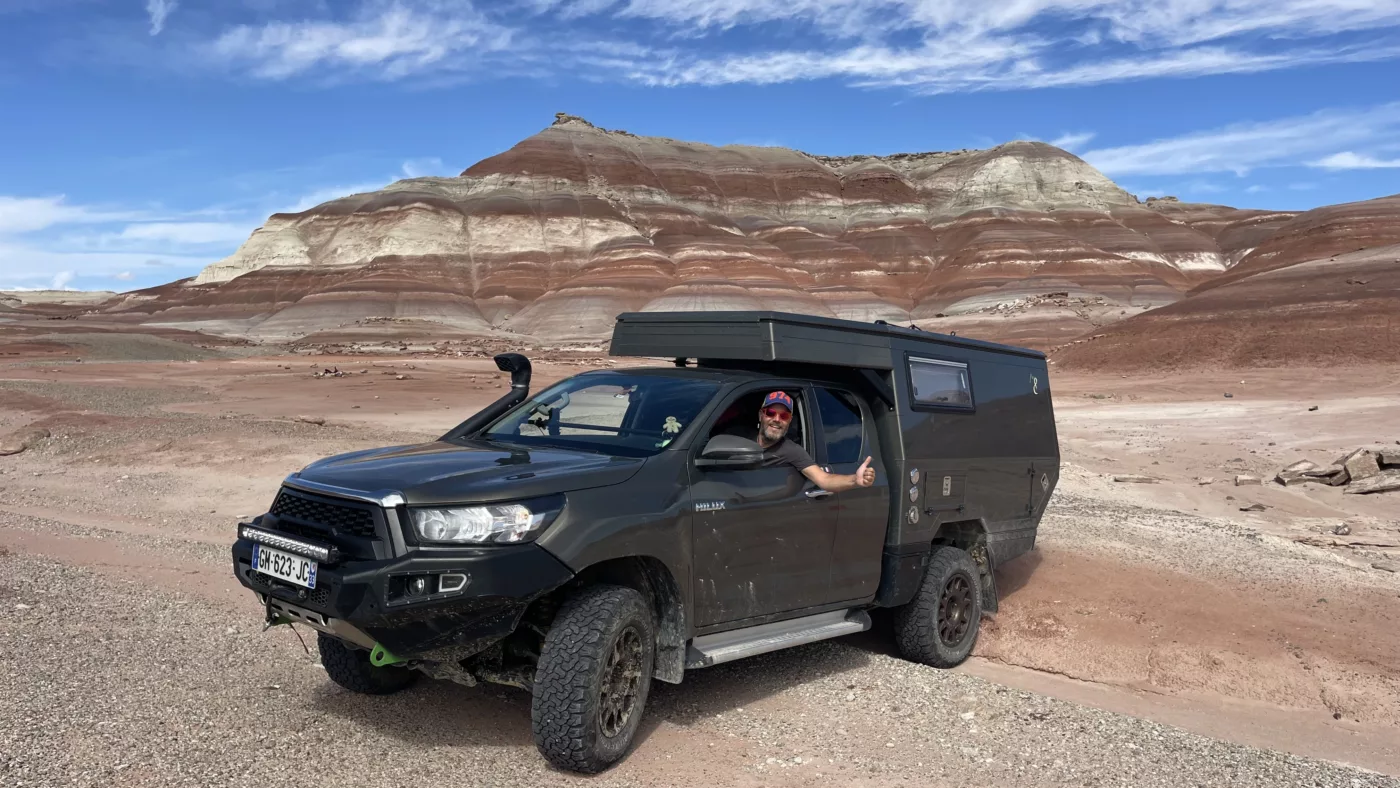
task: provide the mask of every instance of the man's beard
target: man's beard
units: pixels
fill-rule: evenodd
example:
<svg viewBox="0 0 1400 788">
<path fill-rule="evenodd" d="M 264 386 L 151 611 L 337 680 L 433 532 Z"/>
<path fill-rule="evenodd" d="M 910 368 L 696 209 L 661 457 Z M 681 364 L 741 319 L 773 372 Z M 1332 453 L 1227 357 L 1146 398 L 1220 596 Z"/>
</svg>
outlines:
<svg viewBox="0 0 1400 788">
<path fill-rule="evenodd" d="M 779 427 L 774 427 L 762 425 L 762 433 L 767 440 L 776 442 L 784 437 L 786 431 Z"/>
</svg>

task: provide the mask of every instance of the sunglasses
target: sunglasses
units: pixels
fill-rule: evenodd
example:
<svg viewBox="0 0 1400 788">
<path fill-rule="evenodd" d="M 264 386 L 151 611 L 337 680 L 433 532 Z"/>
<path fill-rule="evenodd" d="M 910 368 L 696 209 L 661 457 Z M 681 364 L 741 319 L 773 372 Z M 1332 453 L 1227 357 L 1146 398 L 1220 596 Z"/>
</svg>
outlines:
<svg viewBox="0 0 1400 788">
<path fill-rule="evenodd" d="M 763 412 L 766 417 L 784 422 L 789 422 L 793 416 L 788 410 L 772 407 L 767 407 Z"/>
</svg>

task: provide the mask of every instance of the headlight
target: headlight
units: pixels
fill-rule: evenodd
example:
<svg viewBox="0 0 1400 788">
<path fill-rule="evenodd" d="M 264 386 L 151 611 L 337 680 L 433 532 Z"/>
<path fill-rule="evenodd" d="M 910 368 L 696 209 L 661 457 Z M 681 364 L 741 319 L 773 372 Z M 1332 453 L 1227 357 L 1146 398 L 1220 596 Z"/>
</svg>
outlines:
<svg viewBox="0 0 1400 788">
<path fill-rule="evenodd" d="M 410 518 L 418 538 L 423 541 L 437 543 L 517 543 L 531 540 L 550 523 L 562 508 L 563 500 L 562 495 L 549 498 L 517 503 L 462 507 L 410 509 Z"/>
</svg>

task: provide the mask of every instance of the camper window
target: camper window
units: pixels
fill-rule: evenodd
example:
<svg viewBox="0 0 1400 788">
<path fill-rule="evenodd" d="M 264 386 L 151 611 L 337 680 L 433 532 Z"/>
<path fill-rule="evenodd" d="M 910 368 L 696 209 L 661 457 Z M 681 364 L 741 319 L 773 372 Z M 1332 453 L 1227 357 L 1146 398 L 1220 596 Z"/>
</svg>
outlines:
<svg viewBox="0 0 1400 788">
<path fill-rule="evenodd" d="M 914 403 L 918 405 L 961 408 L 971 408 L 973 404 L 967 365 L 962 363 L 910 357 L 909 362 L 909 375 Z"/>
</svg>

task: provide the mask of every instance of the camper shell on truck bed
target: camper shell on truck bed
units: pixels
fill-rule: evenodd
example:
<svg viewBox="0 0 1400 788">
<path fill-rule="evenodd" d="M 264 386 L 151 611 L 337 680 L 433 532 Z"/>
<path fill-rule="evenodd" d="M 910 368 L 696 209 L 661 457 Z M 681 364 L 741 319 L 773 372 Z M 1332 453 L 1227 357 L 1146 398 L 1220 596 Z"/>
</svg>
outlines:
<svg viewBox="0 0 1400 788">
<path fill-rule="evenodd" d="M 610 350 L 613 356 L 694 359 L 700 368 L 747 369 L 841 381 L 864 390 L 873 415 L 889 480 L 918 478 L 919 501 L 892 493 L 879 604 L 897 604 L 906 599 L 922 568 L 916 555 L 951 522 L 984 529 L 986 549 L 993 564 L 1001 564 L 1032 549 L 1044 505 L 1058 482 L 1060 457 L 1045 355 L 1035 350 L 891 325 L 771 312 L 680 312 L 619 314 Z M 996 611 L 995 593 L 985 599 L 986 609 Z M 957 391 L 926 387 L 957 383 Z"/>
<path fill-rule="evenodd" d="M 515 353 L 496 356 L 497 366 L 511 375 L 511 392 L 429 443 L 362 450 L 319 460 L 286 477 L 268 512 L 240 525 L 232 553 L 234 575 L 264 606 L 269 624 L 298 623 L 318 629 L 318 647 L 329 678 L 349 690 L 377 695 L 404 689 L 419 673 L 470 685 L 485 681 L 522 687 L 533 694 L 531 723 L 539 751 L 558 767 L 595 773 L 622 758 L 631 745 L 652 679 L 680 683 L 686 671 L 868 629 L 873 608 L 891 608 L 900 653 L 935 668 L 956 666 L 973 650 L 982 611 L 997 608 L 994 568 L 1033 548 L 1038 523 L 1058 479 L 1059 457 L 1045 356 L 1035 351 L 894 326 L 769 312 L 627 313 L 618 317 L 609 352 L 638 364 L 584 372 L 531 394 L 529 360 Z M 758 433 L 780 423 L 797 454 Z"/>
</svg>

